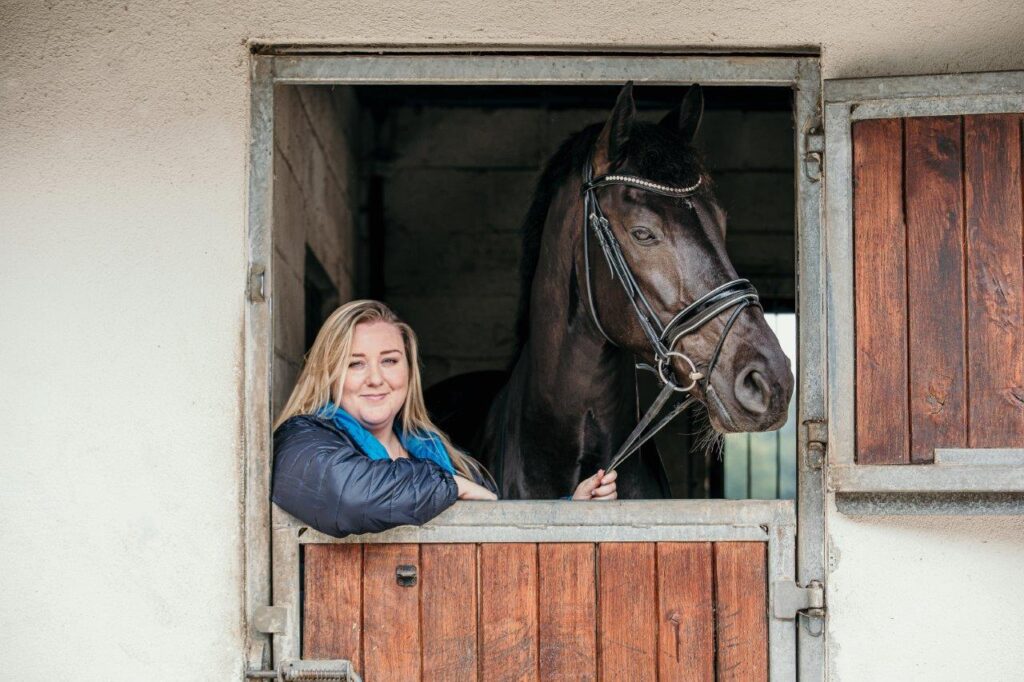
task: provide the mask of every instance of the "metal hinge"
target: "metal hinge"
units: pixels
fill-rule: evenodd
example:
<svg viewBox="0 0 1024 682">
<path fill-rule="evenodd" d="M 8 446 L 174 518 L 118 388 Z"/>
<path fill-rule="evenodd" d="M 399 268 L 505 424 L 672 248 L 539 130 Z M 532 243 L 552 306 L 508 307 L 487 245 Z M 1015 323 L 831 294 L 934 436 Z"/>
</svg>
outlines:
<svg viewBox="0 0 1024 682">
<path fill-rule="evenodd" d="M 251 264 L 250 269 L 248 287 L 248 293 L 249 299 L 253 302 L 264 302 L 266 298 L 265 286 L 266 276 L 265 266 L 258 264 Z"/>
<path fill-rule="evenodd" d="M 820 420 L 809 420 L 804 422 L 806 433 L 805 467 L 809 470 L 821 470 L 825 460 L 828 438 L 828 426 L 826 421 Z"/>
<path fill-rule="evenodd" d="M 813 182 L 819 182 L 823 174 L 824 134 L 820 123 L 815 123 L 805 134 L 804 157 L 804 172 L 807 178 Z"/>
<path fill-rule="evenodd" d="M 801 586 L 794 582 L 784 580 L 772 583 L 772 605 L 774 618 L 782 620 L 792 620 L 802 617 L 806 622 L 806 627 L 813 636 L 819 636 L 823 633 L 825 616 L 824 589 L 822 583 L 816 580 L 812 581 L 806 586 Z"/>
<path fill-rule="evenodd" d="M 362 682 L 361 677 L 356 673 L 350 660 L 338 659 L 336 660 L 306 660 L 284 661 L 277 670 L 251 670 L 246 672 L 246 679 L 263 679 L 287 681 L 314 680 L 325 682 Z"/>
<path fill-rule="evenodd" d="M 286 632 L 289 618 L 289 609 L 284 606 L 271 606 L 263 605 L 255 608 L 253 616 L 253 627 L 258 632 L 266 634 L 276 634 Z"/>
</svg>

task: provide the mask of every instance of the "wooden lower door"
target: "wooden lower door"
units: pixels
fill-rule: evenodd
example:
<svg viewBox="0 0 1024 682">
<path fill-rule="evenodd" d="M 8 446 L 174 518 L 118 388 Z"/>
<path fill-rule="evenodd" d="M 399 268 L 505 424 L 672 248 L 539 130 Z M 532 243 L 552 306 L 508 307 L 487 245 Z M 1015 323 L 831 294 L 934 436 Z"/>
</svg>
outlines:
<svg viewBox="0 0 1024 682">
<path fill-rule="evenodd" d="M 767 559 L 765 542 L 610 542 L 602 543 L 362 544 L 304 544 L 302 655 L 304 659 L 348 658 L 367 682 L 390 680 L 763 680 L 768 678 Z"/>
</svg>

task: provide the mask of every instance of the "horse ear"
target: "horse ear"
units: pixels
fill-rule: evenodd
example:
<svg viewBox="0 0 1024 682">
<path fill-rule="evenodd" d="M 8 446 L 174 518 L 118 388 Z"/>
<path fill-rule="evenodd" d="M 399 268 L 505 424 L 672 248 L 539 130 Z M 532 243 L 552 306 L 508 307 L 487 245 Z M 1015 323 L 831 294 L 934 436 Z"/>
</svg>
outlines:
<svg viewBox="0 0 1024 682">
<path fill-rule="evenodd" d="M 594 175 L 603 175 L 609 172 L 614 164 L 621 161 L 624 148 L 630 136 L 636 113 L 636 109 L 632 94 L 633 83 L 629 80 L 619 93 L 614 107 L 605 125 L 597 139 L 594 155 Z"/>
<path fill-rule="evenodd" d="M 704 102 L 701 86 L 694 83 L 688 90 L 681 103 L 667 114 L 659 124 L 677 132 L 689 143 L 692 143 L 698 131 L 703 114 Z"/>
</svg>

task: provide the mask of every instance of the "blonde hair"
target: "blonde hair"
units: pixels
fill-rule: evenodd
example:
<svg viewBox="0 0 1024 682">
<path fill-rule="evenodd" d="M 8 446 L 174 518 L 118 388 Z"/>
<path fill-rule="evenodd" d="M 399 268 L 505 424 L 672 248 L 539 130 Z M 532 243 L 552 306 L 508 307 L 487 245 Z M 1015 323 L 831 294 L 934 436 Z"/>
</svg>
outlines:
<svg viewBox="0 0 1024 682">
<path fill-rule="evenodd" d="M 408 389 L 404 403 L 397 416 L 403 433 L 433 433 L 439 438 L 446 449 L 457 472 L 470 480 L 486 477 L 493 481 L 482 465 L 455 447 L 448 437 L 431 421 L 425 405 L 419 362 L 417 338 L 411 327 L 403 321 L 384 303 L 372 300 L 355 300 L 340 306 L 324 322 L 306 356 L 305 363 L 292 392 L 281 413 L 274 424 L 274 429 L 293 416 L 303 414 L 316 415 L 330 402 L 332 386 L 344 384 L 355 328 L 360 323 L 386 322 L 398 328 L 403 339 L 409 371 Z"/>
</svg>

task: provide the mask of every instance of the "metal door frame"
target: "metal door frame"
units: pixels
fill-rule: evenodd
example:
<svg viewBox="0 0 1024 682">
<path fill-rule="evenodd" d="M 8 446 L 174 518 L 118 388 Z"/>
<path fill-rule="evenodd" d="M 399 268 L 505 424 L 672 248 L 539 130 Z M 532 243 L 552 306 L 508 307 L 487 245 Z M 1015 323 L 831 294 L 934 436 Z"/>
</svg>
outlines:
<svg viewBox="0 0 1024 682">
<path fill-rule="evenodd" d="M 794 91 L 795 165 L 799 347 L 799 424 L 821 422 L 825 417 L 824 241 L 821 237 L 822 198 L 820 172 L 821 82 L 818 56 L 537 54 L 496 52 L 458 53 L 454 50 L 416 54 L 399 49 L 345 48 L 348 54 L 253 54 L 250 64 L 251 92 L 248 240 L 248 303 L 245 316 L 244 464 L 245 624 L 248 640 L 247 663 L 251 669 L 268 665 L 270 651 L 267 633 L 256 629 L 257 612 L 271 604 L 271 524 L 278 538 L 283 512 L 270 506 L 272 321 L 272 265 L 273 91 L 276 84 L 621 84 L 630 79 L 639 84 L 684 85 L 743 85 L 787 87 Z M 797 579 L 801 585 L 824 580 L 824 506 L 822 472 L 808 455 L 808 428 L 798 428 Z M 800 627 L 798 637 L 800 680 L 824 679 L 824 638 Z M 738 509 L 730 501 L 707 501 L 711 515 Z M 288 565 L 287 552 L 278 557 L 275 544 L 274 579 Z M 638 507 L 619 518 L 628 527 L 628 514 L 640 512 Z M 566 514 L 571 505 L 557 506 L 558 514 Z M 687 527 L 684 515 L 676 520 L 678 528 Z M 457 503 L 452 513 L 458 515 L 463 504 Z M 624 508 L 643 503 L 623 502 Z M 675 502 L 661 504 L 675 510 Z"/>
</svg>

